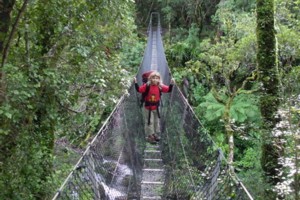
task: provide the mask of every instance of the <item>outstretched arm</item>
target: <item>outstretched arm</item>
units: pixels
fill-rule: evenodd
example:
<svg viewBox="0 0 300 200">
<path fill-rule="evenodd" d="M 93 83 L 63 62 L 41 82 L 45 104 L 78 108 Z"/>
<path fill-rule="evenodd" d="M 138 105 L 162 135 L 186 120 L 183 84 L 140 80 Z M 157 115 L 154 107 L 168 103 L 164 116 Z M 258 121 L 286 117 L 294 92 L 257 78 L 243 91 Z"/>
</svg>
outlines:
<svg viewBox="0 0 300 200">
<path fill-rule="evenodd" d="M 168 92 L 170 92 L 168 93 L 172 92 L 173 86 L 175 82 L 176 81 L 172 78 L 170 83 Z"/>
<path fill-rule="evenodd" d="M 172 92 L 173 87 L 174 83 L 174 80 L 172 79 L 169 86 L 162 84 L 161 87 L 161 92 L 165 93 L 169 93 Z"/>
<path fill-rule="evenodd" d="M 139 85 L 138 85 L 136 77 L 134 77 L 134 82 L 136 91 L 139 92 Z"/>
</svg>

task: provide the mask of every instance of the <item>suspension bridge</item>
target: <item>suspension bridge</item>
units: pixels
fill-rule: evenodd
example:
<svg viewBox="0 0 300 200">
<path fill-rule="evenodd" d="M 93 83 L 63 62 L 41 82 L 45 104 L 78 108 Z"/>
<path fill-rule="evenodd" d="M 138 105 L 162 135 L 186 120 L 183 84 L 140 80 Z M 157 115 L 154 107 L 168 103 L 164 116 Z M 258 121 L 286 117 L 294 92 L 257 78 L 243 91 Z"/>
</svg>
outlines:
<svg viewBox="0 0 300 200">
<path fill-rule="evenodd" d="M 72 171 L 58 190 L 52 200 L 157 200 L 162 199 L 177 200 L 219 200 L 238 199 L 242 200 L 253 199 L 243 184 L 229 167 L 221 150 L 217 147 L 196 116 L 191 107 L 177 86 L 175 84 L 172 92 L 163 94 L 160 108 L 161 118 L 161 139 L 158 145 L 148 144 L 145 139 L 144 122 L 139 101 L 140 97 L 132 84 L 129 90 L 129 94 L 124 94 L 102 127 L 90 143 Z M 161 35 L 159 13 L 152 13 L 149 24 L 147 45 L 145 49 L 143 59 L 137 77 L 140 86 L 142 82 L 141 76 L 144 71 L 156 70 L 160 73 L 164 83 L 169 84 L 171 79 L 171 75 L 165 55 Z"/>
</svg>

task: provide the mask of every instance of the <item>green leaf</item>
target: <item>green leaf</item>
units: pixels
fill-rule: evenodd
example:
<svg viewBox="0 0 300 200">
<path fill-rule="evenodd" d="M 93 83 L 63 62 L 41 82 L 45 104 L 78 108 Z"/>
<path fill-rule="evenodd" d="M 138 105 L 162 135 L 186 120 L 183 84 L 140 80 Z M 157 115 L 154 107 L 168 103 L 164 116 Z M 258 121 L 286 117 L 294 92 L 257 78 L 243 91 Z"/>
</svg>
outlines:
<svg viewBox="0 0 300 200">
<path fill-rule="evenodd" d="M 12 119 L 12 114 L 8 112 L 5 112 L 4 114 L 8 119 Z"/>
<path fill-rule="evenodd" d="M 205 101 L 199 105 L 201 108 L 205 110 L 205 113 L 204 117 L 209 121 L 216 120 L 221 118 L 224 112 L 225 107 L 224 106 L 224 105 L 219 103 L 216 101 L 211 93 L 210 93 L 204 97 Z"/>
</svg>

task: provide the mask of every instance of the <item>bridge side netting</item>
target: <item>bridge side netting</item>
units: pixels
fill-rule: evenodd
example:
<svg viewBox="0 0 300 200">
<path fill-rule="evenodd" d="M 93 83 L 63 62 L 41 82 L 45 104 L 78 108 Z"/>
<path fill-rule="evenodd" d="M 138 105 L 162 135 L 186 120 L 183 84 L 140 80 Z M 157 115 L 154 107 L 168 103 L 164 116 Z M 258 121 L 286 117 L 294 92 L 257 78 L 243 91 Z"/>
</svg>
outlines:
<svg viewBox="0 0 300 200">
<path fill-rule="evenodd" d="M 140 197 L 140 184 L 141 180 L 143 159 L 142 160 L 143 151 L 145 147 L 144 136 L 144 129 L 141 110 L 138 104 L 137 97 L 133 86 L 129 90 L 130 95 L 122 97 L 114 110 L 111 114 L 107 121 L 99 131 L 95 138 L 88 146 L 86 150 L 70 174 L 53 199 L 68 199 L 72 200 L 93 199 L 101 200 L 124 199 L 132 199 Z"/>
<path fill-rule="evenodd" d="M 197 200 L 228 199 L 252 199 L 251 196 L 236 176 L 231 171 L 222 152 L 213 142 L 211 138 L 199 121 L 192 109 L 176 85 L 174 90 L 170 96 L 168 101 L 162 109 L 164 118 L 163 123 L 164 130 L 162 136 L 163 159 L 167 170 L 167 178 L 165 190 L 165 199 L 193 199 Z"/>
</svg>

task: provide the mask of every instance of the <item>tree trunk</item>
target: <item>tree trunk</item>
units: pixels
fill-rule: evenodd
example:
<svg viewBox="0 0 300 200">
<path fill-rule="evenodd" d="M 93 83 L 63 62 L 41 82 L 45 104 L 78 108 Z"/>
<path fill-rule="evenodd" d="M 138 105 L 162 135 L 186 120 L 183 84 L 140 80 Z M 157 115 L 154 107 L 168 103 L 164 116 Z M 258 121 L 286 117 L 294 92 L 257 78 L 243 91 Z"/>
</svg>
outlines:
<svg viewBox="0 0 300 200">
<path fill-rule="evenodd" d="M 1 18 L 0 25 L 0 55 L 3 60 L 5 41 L 6 40 L 8 35 L 9 29 L 11 22 L 11 16 L 10 16 L 13 9 L 14 3 L 15 5 L 15 0 L 4 0 L 0 1 L 0 20 Z M 0 104 L 1 106 L 5 98 L 5 75 L 3 71 L 2 66 L 0 66 Z M 2 64 L 2 59 L 1 62 Z"/>
<path fill-rule="evenodd" d="M 0 1 L 0 20 L 1 18 L 0 25 L 0 52 L 2 53 L 4 48 L 4 44 L 6 37 L 7 37 L 10 25 L 11 17 L 10 15 L 13 9 L 14 3 L 15 5 L 15 0 L 2 0 L 4 1 Z"/>
<path fill-rule="evenodd" d="M 234 95 L 230 96 L 229 96 L 228 100 L 227 100 L 224 112 L 224 116 L 223 116 L 226 134 L 227 136 L 229 148 L 228 159 L 228 163 L 231 170 L 233 170 L 234 152 L 234 132 L 231 126 L 231 123 L 230 110 L 234 97 Z"/>
<path fill-rule="evenodd" d="M 300 142 L 300 138 L 298 134 L 299 134 L 296 129 L 295 134 L 296 134 L 295 137 L 295 165 L 296 171 L 294 175 L 294 180 L 295 184 L 294 182 L 295 188 L 295 200 L 299 200 L 300 198 L 299 193 L 300 195 L 300 175 L 299 170 L 300 164 L 299 160 L 300 160 L 299 156 L 299 152 L 298 149 L 299 151 Z M 298 128 L 300 128 L 300 121 L 299 124 Z"/>
<path fill-rule="evenodd" d="M 5 43 L 8 37 L 11 23 L 11 16 L 10 16 L 13 9 L 14 3 L 15 5 L 15 0 L 3 0 L 5 1 L 0 1 L 0 56 L 1 60 L 0 62 L 1 64 L 4 52 Z M 14 139 L 11 135 L 7 135 L 2 133 L 0 135 L 0 163 L 5 163 L 6 159 L 10 156 L 12 150 L 9 148 L 15 146 Z M 0 64 L 0 107 L 3 106 L 4 100 L 5 102 L 6 92 L 5 86 L 6 84 L 5 79 L 5 75 L 3 70 L 3 66 Z M 7 130 L 9 126 L 10 122 L 10 121 L 1 119 L 0 117 L 0 130 Z M 3 166 L 4 165 L 0 164 L 0 172 L 4 171 L 3 170 L 2 168 Z"/>
<path fill-rule="evenodd" d="M 262 84 L 261 92 L 260 105 L 263 121 L 263 138 L 262 151 L 261 164 L 266 176 L 266 179 L 273 187 L 279 182 L 278 175 L 280 167 L 281 167 L 278 163 L 279 153 L 273 143 L 272 129 L 275 127 L 276 121 L 275 115 L 278 109 L 279 103 L 279 82 L 278 69 L 276 59 L 276 42 L 274 24 L 274 0 L 256 0 L 257 8 L 257 36 L 258 50 L 257 54 L 258 70 L 259 74 L 258 75 L 259 80 Z M 276 199 L 276 194 L 269 189 L 265 198 Z"/>
<path fill-rule="evenodd" d="M 228 141 L 229 148 L 228 157 L 228 163 L 231 170 L 233 171 L 234 152 L 234 130 L 232 129 L 231 122 L 230 110 L 234 99 L 236 95 L 236 92 L 232 93 L 227 97 L 229 98 L 225 101 L 221 100 L 217 93 L 215 87 L 212 88 L 212 93 L 214 97 L 218 102 L 223 104 L 224 106 L 225 104 L 224 113 L 222 117 L 222 118 L 224 121 L 224 125 L 226 134 Z"/>
</svg>

